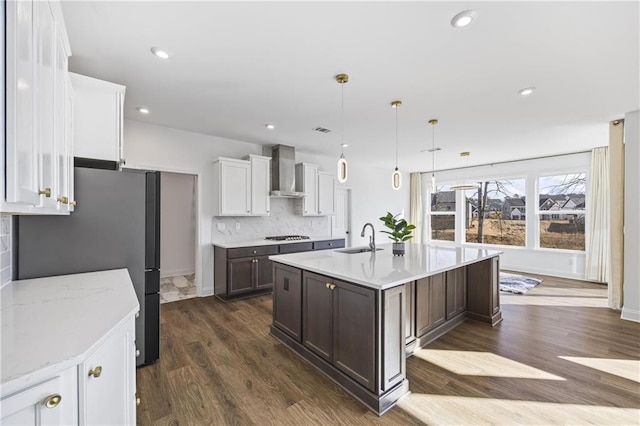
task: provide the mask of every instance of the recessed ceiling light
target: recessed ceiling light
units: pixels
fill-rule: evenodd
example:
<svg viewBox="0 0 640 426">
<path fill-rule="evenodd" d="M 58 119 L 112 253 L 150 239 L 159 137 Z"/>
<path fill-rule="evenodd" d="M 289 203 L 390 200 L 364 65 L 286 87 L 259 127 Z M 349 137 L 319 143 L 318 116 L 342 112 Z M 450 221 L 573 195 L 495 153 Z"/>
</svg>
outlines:
<svg viewBox="0 0 640 426">
<path fill-rule="evenodd" d="M 524 88 L 518 91 L 519 94 L 523 96 L 527 96 L 533 93 L 533 91 L 537 88 L 533 87 L 526 87 L 528 88 Z"/>
<path fill-rule="evenodd" d="M 268 130 L 272 130 L 276 128 L 277 127 L 273 124 L 267 123 L 269 124 L 265 124 L 265 126 Z"/>
<path fill-rule="evenodd" d="M 342 148 L 346 148 L 350 145 L 346 143 L 342 143 L 341 146 Z"/>
<path fill-rule="evenodd" d="M 137 107 L 136 109 L 142 114 L 149 114 L 149 112 L 150 112 L 148 108 L 144 107 Z"/>
<path fill-rule="evenodd" d="M 476 12 L 472 10 L 466 10 L 455 15 L 451 21 L 451 25 L 455 28 L 459 28 L 467 26 L 475 19 Z"/>
<path fill-rule="evenodd" d="M 156 47 L 152 47 L 151 50 L 152 53 L 156 56 L 162 59 L 168 59 L 170 56 L 168 52 L 160 48 Z"/>
</svg>

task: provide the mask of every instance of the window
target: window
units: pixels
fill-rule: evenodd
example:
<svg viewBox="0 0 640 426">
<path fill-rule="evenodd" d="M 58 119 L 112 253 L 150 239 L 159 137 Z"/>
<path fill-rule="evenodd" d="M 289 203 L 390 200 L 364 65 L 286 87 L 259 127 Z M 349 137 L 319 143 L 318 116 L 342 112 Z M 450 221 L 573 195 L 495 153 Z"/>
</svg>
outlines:
<svg viewBox="0 0 640 426">
<path fill-rule="evenodd" d="M 538 182 L 539 194 L 539 210 L 540 248 L 549 248 L 585 251 L 585 217 L 586 173 L 580 173 L 561 175 L 540 177 Z"/>
<path fill-rule="evenodd" d="M 525 224 L 527 203 L 524 195 L 525 191 L 525 179 L 510 179 L 508 180 L 489 180 L 478 183 L 478 188 L 465 191 L 467 207 L 465 225 L 466 225 L 465 242 L 503 245 L 526 246 L 526 228 Z"/>
<path fill-rule="evenodd" d="M 451 185 L 443 185 L 437 187 L 436 193 L 430 195 L 431 199 L 430 206 L 431 239 L 436 240 L 455 241 L 455 227 L 456 197 L 455 190 L 451 189 Z"/>
</svg>

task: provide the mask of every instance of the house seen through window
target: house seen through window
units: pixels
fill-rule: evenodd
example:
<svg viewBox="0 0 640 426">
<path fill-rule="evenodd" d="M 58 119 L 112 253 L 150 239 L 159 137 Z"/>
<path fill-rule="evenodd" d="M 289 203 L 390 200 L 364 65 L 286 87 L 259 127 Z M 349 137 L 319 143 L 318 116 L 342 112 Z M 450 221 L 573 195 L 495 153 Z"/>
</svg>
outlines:
<svg viewBox="0 0 640 426">
<path fill-rule="evenodd" d="M 540 247 L 573 250 L 585 250 L 585 211 L 586 177 L 585 173 L 578 173 L 552 176 L 540 177 L 538 182 L 539 194 L 539 217 Z"/>
</svg>

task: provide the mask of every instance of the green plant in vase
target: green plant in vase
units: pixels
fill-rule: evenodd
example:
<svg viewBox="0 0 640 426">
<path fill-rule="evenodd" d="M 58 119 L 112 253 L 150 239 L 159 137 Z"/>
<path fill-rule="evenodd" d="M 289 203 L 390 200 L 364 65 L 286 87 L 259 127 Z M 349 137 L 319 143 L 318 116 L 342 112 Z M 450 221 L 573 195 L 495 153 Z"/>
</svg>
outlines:
<svg viewBox="0 0 640 426">
<path fill-rule="evenodd" d="M 404 219 L 397 219 L 400 214 L 394 215 L 388 211 L 387 215 L 379 218 L 390 231 L 384 230 L 380 232 L 388 234 L 390 239 L 393 241 L 393 255 L 403 256 L 405 252 L 405 241 L 409 240 L 413 237 L 412 232 L 416 227 L 412 224 L 410 224 Z"/>
</svg>

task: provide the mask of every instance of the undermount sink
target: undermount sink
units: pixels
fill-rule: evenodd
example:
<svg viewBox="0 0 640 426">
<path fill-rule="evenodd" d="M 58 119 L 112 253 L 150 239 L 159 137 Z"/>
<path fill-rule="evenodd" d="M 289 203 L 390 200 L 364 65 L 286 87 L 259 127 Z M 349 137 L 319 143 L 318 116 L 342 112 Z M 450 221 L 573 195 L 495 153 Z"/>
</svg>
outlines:
<svg viewBox="0 0 640 426">
<path fill-rule="evenodd" d="M 373 251 L 368 247 L 360 247 L 358 248 L 344 249 L 340 250 L 336 250 L 336 252 L 348 254 L 364 253 Z M 377 248 L 374 250 L 378 251 L 383 250 L 382 248 Z"/>
</svg>

